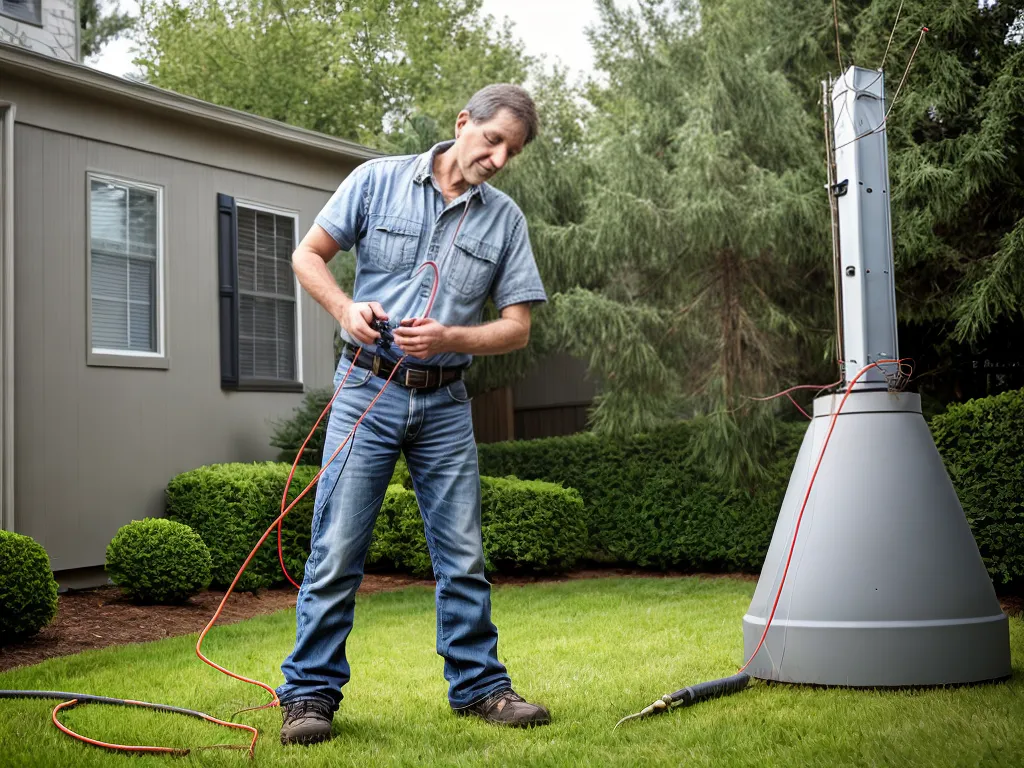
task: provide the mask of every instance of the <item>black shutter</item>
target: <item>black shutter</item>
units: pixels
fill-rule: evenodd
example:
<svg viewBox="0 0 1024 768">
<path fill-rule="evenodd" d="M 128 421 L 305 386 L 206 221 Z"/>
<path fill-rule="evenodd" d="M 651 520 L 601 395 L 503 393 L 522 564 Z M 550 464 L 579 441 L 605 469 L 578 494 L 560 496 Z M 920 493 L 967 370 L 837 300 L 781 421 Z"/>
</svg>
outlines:
<svg viewBox="0 0 1024 768">
<path fill-rule="evenodd" d="M 221 383 L 222 388 L 237 388 L 239 383 L 239 350 L 238 345 L 239 301 L 236 251 L 237 235 L 237 214 L 234 197 L 218 193 L 218 249 Z"/>
</svg>

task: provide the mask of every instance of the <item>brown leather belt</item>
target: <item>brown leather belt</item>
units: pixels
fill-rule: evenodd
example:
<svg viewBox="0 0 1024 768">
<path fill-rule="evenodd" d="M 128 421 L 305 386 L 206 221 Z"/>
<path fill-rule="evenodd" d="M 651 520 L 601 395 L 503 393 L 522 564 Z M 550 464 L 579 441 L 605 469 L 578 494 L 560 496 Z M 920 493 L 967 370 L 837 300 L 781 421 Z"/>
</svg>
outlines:
<svg viewBox="0 0 1024 768">
<path fill-rule="evenodd" d="M 412 389 L 435 389 L 463 378 L 464 367 L 422 366 L 413 366 L 403 363 L 391 381 Z M 394 362 L 375 353 L 370 359 L 365 348 L 355 363 L 356 367 L 368 369 L 375 375 L 386 379 L 390 376 L 395 366 Z M 346 342 L 343 354 L 346 359 L 353 360 L 358 348 Z"/>
</svg>

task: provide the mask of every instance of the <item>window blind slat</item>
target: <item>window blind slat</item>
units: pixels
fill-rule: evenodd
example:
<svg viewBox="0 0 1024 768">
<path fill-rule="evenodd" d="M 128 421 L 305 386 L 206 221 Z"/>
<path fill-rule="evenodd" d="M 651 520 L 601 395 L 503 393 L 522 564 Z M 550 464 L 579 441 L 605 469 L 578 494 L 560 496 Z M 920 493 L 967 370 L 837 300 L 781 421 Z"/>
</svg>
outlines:
<svg viewBox="0 0 1024 768">
<path fill-rule="evenodd" d="M 136 302 L 144 302 L 148 305 L 152 304 L 155 296 L 155 263 L 142 261 L 135 259 L 128 260 L 129 298 Z"/>
<path fill-rule="evenodd" d="M 279 374 L 281 378 L 292 380 L 296 379 L 295 372 L 295 365 L 296 361 L 295 348 L 294 303 L 292 302 L 277 300 L 277 331 L 276 335 L 278 340 L 277 363 Z"/>
<path fill-rule="evenodd" d="M 277 261 L 277 273 L 276 292 L 282 295 L 293 296 L 295 288 L 291 263 L 291 258 L 295 248 L 294 237 L 294 229 L 290 221 L 283 226 L 279 221 L 275 245 L 275 253 Z"/>
<path fill-rule="evenodd" d="M 255 340 L 251 337 L 240 337 L 239 342 L 239 365 L 240 375 L 247 378 L 254 378 L 256 375 L 255 362 Z"/>
<path fill-rule="evenodd" d="M 239 337 L 252 338 L 255 332 L 254 311 L 254 306 L 253 297 L 246 295 L 239 296 Z"/>
<path fill-rule="evenodd" d="M 92 259 L 92 292 L 94 297 L 98 296 L 122 301 L 128 297 L 128 271 L 126 261 L 123 257 L 94 253 Z"/>
<path fill-rule="evenodd" d="M 129 343 L 129 349 L 139 351 L 151 351 L 154 347 L 153 328 L 151 322 L 151 316 L 150 305 L 131 303 L 129 307 L 130 330 Z"/>
<path fill-rule="evenodd" d="M 128 315 L 127 302 L 93 298 L 93 311 L 92 340 L 95 347 L 110 349 L 121 349 L 125 348 L 128 335 Z"/>
</svg>

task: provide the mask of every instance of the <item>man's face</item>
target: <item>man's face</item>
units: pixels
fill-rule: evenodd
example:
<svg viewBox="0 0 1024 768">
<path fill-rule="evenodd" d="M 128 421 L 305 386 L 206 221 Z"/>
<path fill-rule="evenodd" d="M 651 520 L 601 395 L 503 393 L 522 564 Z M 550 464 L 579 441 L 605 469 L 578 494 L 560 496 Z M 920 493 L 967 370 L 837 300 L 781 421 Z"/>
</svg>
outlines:
<svg viewBox="0 0 1024 768">
<path fill-rule="evenodd" d="M 469 185 L 477 185 L 490 179 L 513 157 L 522 151 L 525 143 L 526 128 L 509 110 L 502 108 L 490 120 L 480 123 L 474 122 L 464 110 L 459 114 L 456 124 L 456 159 L 461 172 Z"/>
</svg>

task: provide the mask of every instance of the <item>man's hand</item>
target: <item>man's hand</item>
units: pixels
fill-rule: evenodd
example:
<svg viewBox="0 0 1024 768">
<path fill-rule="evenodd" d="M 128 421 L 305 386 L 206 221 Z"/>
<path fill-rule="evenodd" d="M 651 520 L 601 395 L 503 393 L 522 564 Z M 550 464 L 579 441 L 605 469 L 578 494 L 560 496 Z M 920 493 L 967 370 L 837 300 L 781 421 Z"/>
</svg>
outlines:
<svg viewBox="0 0 1024 768">
<path fill-rule="evenodd" d="M 345 330 L 354 338 L 365 344 L 375 343 L 380 336 L 379 332 L 370 327 L 369 323 L 373 320 L 374 314 L 378 319 L 387 320 L 388 316 L 380 304 L 376 302 L 350 302 L 345 305 L 337 319 Z"/>
<path fill-rule="evenodd" d="M 523 348 L 528 343 L 531 323 L 529 303 L 506 306 L 500 311 L 500 319 L 476 326 L 446 326 L 430 318 L 405 319 L 394 332 L 395 342 L 403 352 L 411 357 L 423 359 L 440 353 L 460 353 L 474 355 L 485 355 L 502 354 Z"/>
<path fill-rule="evenodd" d="M 449 344 L 449 328 L 430 318 L 404 319 L 394 333 L 395 342 L 402 352 L 412 357 L 423 359 L 445 352 L 452 351 Z"/>
</svg>

